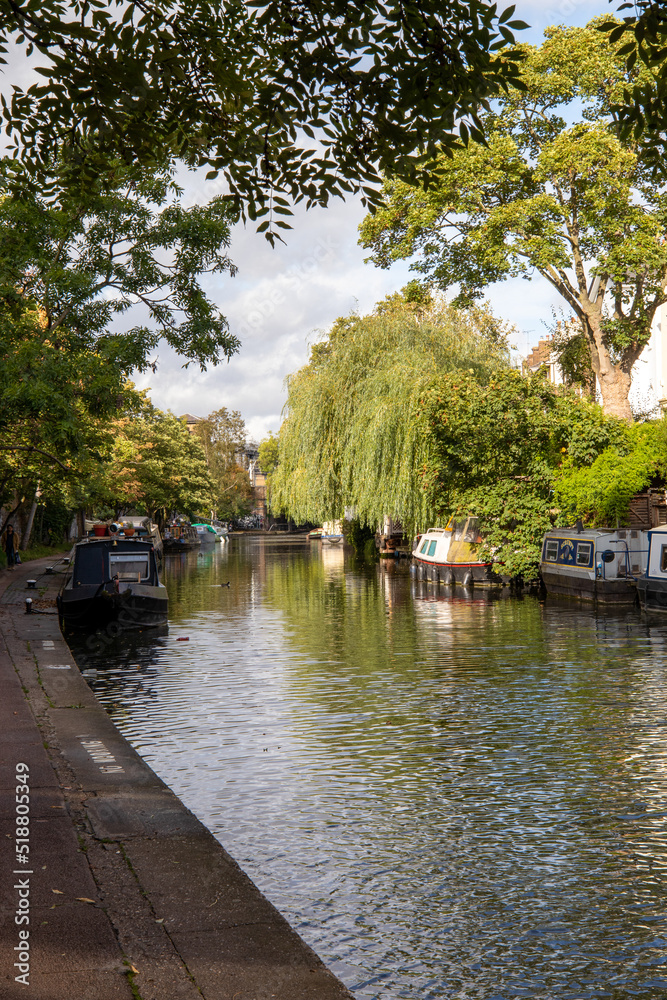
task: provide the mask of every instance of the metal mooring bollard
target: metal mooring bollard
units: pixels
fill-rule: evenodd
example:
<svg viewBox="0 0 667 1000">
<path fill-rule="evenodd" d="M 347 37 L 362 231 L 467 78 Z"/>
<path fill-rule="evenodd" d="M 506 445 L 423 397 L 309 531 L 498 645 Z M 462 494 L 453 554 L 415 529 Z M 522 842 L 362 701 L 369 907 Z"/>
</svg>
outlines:
<svg viewBox="0 0 667 1000">
<path fill-rule="evenodd" d="M 31 598 L 27 597 L 25 600 L 25 613 L 28 614 L 32 613 L 32 608 L 33 602 Z"/>
<path fill-rule="evenodd" d="M 27 589 L 36 589 L 36 585 L 37 581 L 34 579 L 29 579 L 26 581 L 27 587 Z"/>
</svg>

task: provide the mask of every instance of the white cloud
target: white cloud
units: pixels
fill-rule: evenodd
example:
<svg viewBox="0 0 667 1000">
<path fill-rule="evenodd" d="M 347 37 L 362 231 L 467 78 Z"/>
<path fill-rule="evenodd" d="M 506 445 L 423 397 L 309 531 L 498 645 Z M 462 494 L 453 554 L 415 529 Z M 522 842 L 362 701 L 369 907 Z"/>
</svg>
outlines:
<svg viewBox="0 0 667 1000">
<path fill-rule="evenodd" d="M 407 264 L 385 272 L 363 263 L 364 251 L 357 244 L 357 227 L 365 212 L 358 201 L 336 202 L 329 208 L 297 212 L 287 244 L 272 249 L 262 236 L 241 226 L 235 227 L 230 255 L 239 268 L 238 277 L 208 281 L 207 290 L 243 343 L 239 355 L 203 374 L 193 367 L 184 371 L 175 353 L 160 350 L 158 371 L 136 379 L 138 387 L 150 386 L 153 402 L 161 408 L 204 415 L 222 406 L 241 411 L 252 435 L 259 439 L 272 430 L 277 431 L 285 399 L 284 378 L 307 362 L 311 343 L 339 317 L 356 309 L 367 313 L 375 303 L 410 279 Z M 197 196 L 207 194 L 197 185 Z"/>
</svg>

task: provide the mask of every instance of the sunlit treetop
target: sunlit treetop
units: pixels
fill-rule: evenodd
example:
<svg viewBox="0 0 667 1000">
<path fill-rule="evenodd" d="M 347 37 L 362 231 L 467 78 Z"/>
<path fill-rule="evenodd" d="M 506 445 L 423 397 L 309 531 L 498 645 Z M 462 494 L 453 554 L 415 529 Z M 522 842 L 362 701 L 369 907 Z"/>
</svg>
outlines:
<svg viewBox="0 0 667 1000">
<path fill-rule="evenodd" d="M 487 139 L 486 145 L 472 143 L 440 161 L 427 191 L 390 176 L 385 183 L 382 204 L 362 222 L 361 237 L 376 266 L 388 267 L 397 260 L 412 260 L 412 268 L 441 290 L 456 288 L 458 303 L 473 302 L 498 281 L 541 274 L 560 295 L 581 331 L 607 412 L 631 421 L 629 397 L 632 370 L 650 339 L 653 320 L 667 298 L 667 245 L 664 238 L 667 213 L 667 190 L 655 182 L 644 150 L 614 133 L 612 109 L 635 80 L 650 83 L 644 66 L 627 69 L 625 57 L 600 33 L 600 17 L 584 27 L 549 27 L 542 46 L 523 46 L 522 89 L 513 89 L 495 102 L 491 111 L 481 113 Z"/>
</svg>

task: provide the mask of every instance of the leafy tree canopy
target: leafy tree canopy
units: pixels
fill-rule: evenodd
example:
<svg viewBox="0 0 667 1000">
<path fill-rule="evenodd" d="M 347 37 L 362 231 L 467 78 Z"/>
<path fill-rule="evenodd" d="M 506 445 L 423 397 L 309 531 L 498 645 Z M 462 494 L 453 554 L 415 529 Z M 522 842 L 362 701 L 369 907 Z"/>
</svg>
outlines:
<svg viewBox="0 0 667 1000">
<path fill-rule="evenodd" d="M 268 437 L 261 441 L 258 448 L 258 459 L 260 467 L 265 474 L 270 475 L 274 472 L 279 462 L 279 440 L 277 436 L 270 432 Z"/>
<path fill-rule="evenodd" d="M 241 454 L 246 446 L 247 432 L 245 423 L 240 412 L 222 407 L 195 425 L 194 432 L 202 445 L 212 479 L 215 485 L 215 502 L 212 506 L 216 511 L 219 517 L 225 520 L 232 520 L 250 514 L 253 504 L 252 491 L 248 474 L 241 461 Z"/>
<path fill-rule="evenodd" d="M 162 157 L 178 157 L 193 165 L 208 164 L 212 176 L 221 173 L 237 203 L 246 204 L 251 218 L 272 213 L 259 226 L 273 233 L 286 226 L 290 200 L 326 204 L 330 196 L 360 189 L 370 197 L 380 168 L 410 179 L 418 176 L 438 147 L 451 147 L 458 135 L 480 130 L 476 115 L 479 104 L 517 80 L 517 61 L 511 49 L 514 31 L 526 26 L 513 18 L 514 6 L 502 10 L 482 0 L 410 3 L 380 2 L 265 0 L 211 4 L 203 0 L 165 5 L 154 1 L 17 0 L 3 5 L 0 15 L 0 55 L 5 62 L 10 45 L 40 55 L 42 82 L 2 97 L 3 115 L 17 154 L 38 174 L 56 150 L 63 149 L 70 183 L 88 184 L 119 153 L 125 161 L 152 165 Z"/>
<path fill-rule="evenodd" d="M 83 196 L 63 197 L 55 206 L 23 191 L 20 197 L 9 194 L 12 163 L 4 160 L 0 174 L 0 284 L 5 312 L 20 318 L 27 309 L 37 310 L 46 338 L 56 345 L 68 337 L 70 350 L 95 350 L 117 360 L 125 373 L 134 368 L 144 370 L 161 337 L 185 358 L 198 361 L 202 369 L 237 351 L 238 341 L 230 334 L 225 320 L 208 300 L 197 280 L 202 273 L 236 273 L 227 253 L 230 239 L 230 212 L 220 197 L 205 205 L 184 209 L 177 199 L 181 192 L 166 169 L 146 170 L 117 163 L 106 179 Z M 136 325 L 122 334 L 110 330 L 137 302 L 143 305 L 153 326 Z"/>
<path fill-rule="evenodd" d="M 274 473 L 280 462 L 280 446 L 279 437 L 270 432 L 268 437 L 262 440 L 258 447 L 258 460 L 260 469 L 265 473 L 267 509 L 271 509 L 271 503 Z"/>
<path fill-rule="evenodd" d="M 586 343 L 606 411 L 631 420 L 628 394 L 632 369 L 649 339 L 653 316 L 667 297 L 667 244 L 664 239 L 667 191 L 653 183 L 644 153 L 611 132 L 612 108 L 635 73 L 627 70 L 624 55 L 599 30 L 600 18 L 585 28 L 551 27 L 541 47 L 523 46 L 522 89 L 505 94 L 480 117 L 489 142 L 486 146 L 475 143 L 440 159 L 436 181 L 425 191 L 392 177 L 385 182 L 382 207 L 362 223 L 361 239 L 377 265 L 388 268 L 394 260 L 414 258 L 413 268 L 441 288 L 459 286 L 458 303 L 474 302 L 488 285 L 519 275 L 529 279 L 536 270 L 553 285 L 573 313 Z"/>
<path fill-rule="evenodd" d="M 0 173 L 0 373 L 3 389 L 0 399 L 0 492 L 31 497 L 39 483 L 44 497 L 65 506 L 84 506 L 98 465 L 109 454 L 108 426 L 123 414 L 132 419 L 146 406 L 127 383 L 132 370 L 146 371 L 162 338 L 189 362 L 196 361 L 203 368 L 236 351 L 238 343 L 224 320 L 206 297 L 197 279 L 203 271 L 234 273 L 226 252 L 229 239 L 229 209 L 219 198 L 204 208 L 183 209 L 168 172 L 116 165 L 115 172 L 83 196 L 64 196 L 54 204 L 24 190 L 21 197 L 10 193 L 6 160 Z"/>
<path fill-rule="evenodd" d="M 599 28 L 606 33 L 610 44 L 615 45 L 626 60 L 628 75 L 627 85 L 611 107 L 621 140 L 641 146 L 643 157 L 660 179 L 665 180 L 665 148 L 667 140 L 667 14 L 663 0 L 636 0 L 632 3 L 624 2 L 617 9 L 625 13 L 622 20 L 604 19 Z M 650 78 L 650 86 L 646 86 L 646 76 Z M 641 66 L 641 76 L 635 71 Z"/>
<path fill-rule="evenodd" d="M 46 402 L 42 401 L 42 412 L 23 410 L 11 421 L 0 426 L 0 505 L 4 508 L 6 516 L 18 512 L 19 521 L 29 508 L 37 491 L 42 508 L 58 509 L 69 514 L 68 526 L 75 511 L 87 506 L 91 496 L 95 494 L 97 481 L 102 476 L 115 442 L 115 419 L 99 419 L 92 415 L 83 398 L 77 398 L 76 390 L 64 392 L 60 383 L 54 380 L 51 390 L 54 398 L 50 414 Z M 138 417 L 145 407 L 142 396 L 129 384 L 121 385 L 114 404 L 128 417 Z M 24 369 L 21 377 L 27 377 Z"/>
<path fill-rule="evenodd" d="M 219 198 L 203 208 L 184 209 L 176 200 L 178 192 L 166 171 L 155 172 L 118 165 L 113 177 L 83 198 L 62 198 L 58 204 L 46 204 L 39 197 L 24 193 L 22 197 L 9 195 L 6 173 L 1 173 L 0 224 L 0 377 L 4 388 L 0 402 L 0 431 L 11 434 L 18 421 L 28 421 L 48 432 L 54 446 L 74 448 L 82 413 L 96 418 L 115 414 L 130 372 L 146 370 L 162 338 L 189 362 L 196 361 L 204 368 L 235 352 L 239 344 L 203 291 L 197 278 L 204 271 L 235 273 L 226 252 L 229 241 L 229 211 Z M 122 324 L 133 317 L 138 304 L 143 312 L 140 323 Z"/>
<path fill-rule="evenodd" d="M 148 405 L 140 416 L 129 419 L 121 416 L 113 425 L 114 437 L 88 493 L 87 505 L 111 508 L 119 515 L 135 509 L 144 512 L 162 525 L 174 512 L 195 518 L 208 513 L 215 503 L 215 484 L 209 472 L 202 445 L 182 421 L 171 413 L 164 413 Z"/>
<path fill-rule="evenodd" d="M 422 403 L 425 391 L 447 370 L 469 369 L 484 383 L 493 369 L 510 365 L 502 324 L 485 309 L 455 310 L 440 300 L 415 301 L 410 288 L 403 295 L 390 296 L 368 316 L 351 315 L 337 320 L 324 341 L 313 346 L 310 363 L 288 379 L 287 415 L 280 432 L 279 464 L 271 476 L 271 506 L 274 511 L 284 510 L 295 522 L 320 522 L 341 517 L 346 507 L 355 507 L 359 520 L 374 528 L 387 514 L 401 520 L 408 531 L 431 523 L 435 515 L 432 498 L 427 499 L 421 485 L 421 474 L 430 450 Z"/>
</svg>

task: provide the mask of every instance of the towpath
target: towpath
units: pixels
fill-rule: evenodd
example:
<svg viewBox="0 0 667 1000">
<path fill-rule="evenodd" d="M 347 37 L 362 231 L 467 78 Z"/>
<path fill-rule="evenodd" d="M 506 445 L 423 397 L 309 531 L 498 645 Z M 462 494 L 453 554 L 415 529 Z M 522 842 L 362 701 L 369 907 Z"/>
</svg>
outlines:
<svg viewBox="0 0 667 1000">
<path fill-rule="evenodd" d="M 351 1000 L 351 995 L 259 891 L 210 833 L 153 772 L 116 729 L 79 672 L 59 630 L 54 601 L 62 576 L 63 562 L 55 562 L 56 573 L 45 572 L 54 560 L 39 560 L 0 574 L 0 998 L 26 997 L 32 1000 L 293 1000 Z M 25 614 L 25 597 L 32 596 L 37 613 Z M 36 590 L 27 589 L 27 579 L 36 579 Z"/>
</svg>

